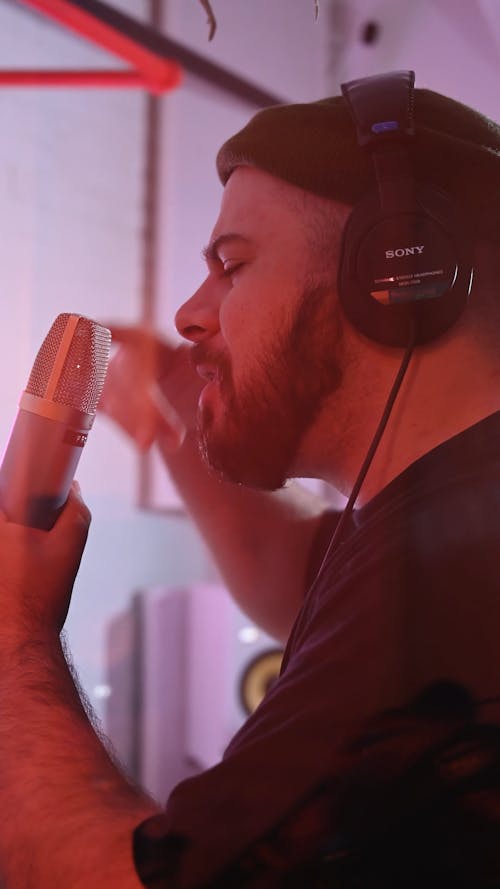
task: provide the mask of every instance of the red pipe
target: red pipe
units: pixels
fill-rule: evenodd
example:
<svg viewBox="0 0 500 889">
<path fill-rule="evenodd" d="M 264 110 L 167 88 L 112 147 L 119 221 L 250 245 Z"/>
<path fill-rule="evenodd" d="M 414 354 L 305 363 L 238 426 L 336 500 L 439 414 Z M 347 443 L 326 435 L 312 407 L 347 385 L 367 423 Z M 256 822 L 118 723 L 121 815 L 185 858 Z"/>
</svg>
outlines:
<svg viewBox="0 0 500 889">
<path fill-rule="evenodd" d="M 68 0 L 21 0 L 24 4 L 37 10 L 75 32 L 125 60 L 141 73 L 152 91 L 159 92 L 172 88 L 181 82 L 181 68 L 177 63 L 160 57 L 110 25 Z"/>
<path fill-rule="evenodd" d="M 149 80 L 139 71 L 109 71 L 87 70 L 76 71 L 70 70 L 0 70 L 0 86 L 15 87 L 28 87 L 32 86 L 53 87 L 61 86 L 72 87 L 117 88 L 145 88 L 154 93 L 161 93 L 174 88 L 180 83 L 180 70 L 178 66 L 172 65 L 170 70 L 165 70 L 162 82 Z"/>
</svg>

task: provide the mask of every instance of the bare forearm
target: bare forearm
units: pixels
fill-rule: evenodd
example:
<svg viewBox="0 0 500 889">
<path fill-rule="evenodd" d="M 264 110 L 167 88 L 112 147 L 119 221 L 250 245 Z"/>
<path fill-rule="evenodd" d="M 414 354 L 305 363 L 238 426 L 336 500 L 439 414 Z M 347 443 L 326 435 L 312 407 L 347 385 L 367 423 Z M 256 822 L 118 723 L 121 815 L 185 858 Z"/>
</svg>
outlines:
<svg viewBox="0 0 500 889">
<path fill-rule="evenodd" d="M 0 657 L 0 775 L 2 818 L 0 833 L 0 885 L 6 889 L 101 889 L 137 889 L 140 885 L 132 864 L 132 831 L 140 821 L 157 810 L 151 801 L 125 779 L 113 762 L 87 717 L 67 666 L 59 641 L 56 637 L 51 644 L 30 642 L 18 647 L 5 646 Z"/>
<path fill-rule="evenodd" d="M 295 484 L 276 492 L 262 492 L 225 482 L 210 473 L 199 455 L 194 433 L 189 433 L 180 451 L 172 453 L 166 448 L 162 450 L 161 437 L 158 443 L 169 471 L 183 498 L 187 508 L 212 552 L 219 569 L 232 594 L 246 612 L 276 638 L 285 639 L 302 600 L 306 570 L 311 544 L 321 518 L 328 507 L 324 501 Z"/>
</svg>

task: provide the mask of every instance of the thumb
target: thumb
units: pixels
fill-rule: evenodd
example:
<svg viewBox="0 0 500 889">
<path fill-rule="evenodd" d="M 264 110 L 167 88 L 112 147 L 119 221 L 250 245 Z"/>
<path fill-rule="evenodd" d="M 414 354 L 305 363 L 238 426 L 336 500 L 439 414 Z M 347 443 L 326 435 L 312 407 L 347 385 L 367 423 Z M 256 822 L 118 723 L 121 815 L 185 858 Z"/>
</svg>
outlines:
<svg viewBox="0 0 500 889">
<path fill-rule="evenodd" d="M 91 520 L 91 514 L 89 509 L 83 500 L 79 483 L 75 479 L 71 486 L 67 501 L 53 528 L 49 533 L 67 541 L 71 539 L 75 546 L 83 550 L 86 541 Z"/>
</svg>

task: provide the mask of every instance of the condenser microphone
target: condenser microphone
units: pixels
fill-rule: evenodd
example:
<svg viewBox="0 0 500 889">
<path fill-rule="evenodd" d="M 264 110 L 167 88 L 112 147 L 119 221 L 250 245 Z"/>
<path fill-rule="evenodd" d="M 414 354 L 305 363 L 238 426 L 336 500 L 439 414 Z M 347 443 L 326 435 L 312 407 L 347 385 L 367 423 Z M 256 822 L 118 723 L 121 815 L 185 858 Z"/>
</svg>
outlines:
<svg viewBox="0 0 500 889">
<path fill-rule="evenodd" d="M 111 335 L 108 329 L 80 315 L 65 313 L 56 318 L 37 355 L 27 385 L 20 398 L 18 411 L 0 468 L 0 507 L 10 521 L 48 531 L 54 524 L 67 499 L 76 468 L 94 420 L 98 403 L 103 387 L 109 359 Z"/>
</svg>

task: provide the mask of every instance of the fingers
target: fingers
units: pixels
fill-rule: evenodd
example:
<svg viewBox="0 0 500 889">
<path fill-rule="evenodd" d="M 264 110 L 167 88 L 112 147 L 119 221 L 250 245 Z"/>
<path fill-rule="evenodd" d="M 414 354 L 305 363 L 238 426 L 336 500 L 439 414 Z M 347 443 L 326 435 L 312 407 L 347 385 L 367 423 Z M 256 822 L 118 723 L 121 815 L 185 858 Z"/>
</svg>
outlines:
<svg viewBox="0 0 500 889">
<path fill-rule="evenodd" d="M 67 500 L 55 524 L 58 528 L 58 533 L 66 534 L 70 526 L 80 526 L 83 530 L 89 527 L 91 520 L 91 514 L 89 509 L 82 497 L 80 485 L 76 480 L 73 480 Z M 0 525 L 16 525 L 29 536 L 39 536 L 43 539 L 47 533 L 52 533 L 27 525 L 19 524 L 8 519 L 4 512 L 0 510 Z"/>
<path fill-rule="evenodd" d="M 113 343 L 138 348 L 143 348 L 147 346 L 168 351 L 174 351 L 180 343 L 172 338 L 161 336 L 154 328 L 144 325 L 124 325 L 102 321 L 101 323 L 109 329 L 111 333 Z"/>
<path fill-rule="evenodd" d="M 64 548 L 73 547 L 82 552 L 86 542 L 91 521 L 91 512 L 82 497 L 79 482 L 73 481 L 66 503 L 55 524 L 49 534 L 64 542 Z"/>
<path fill-rule="evenodd" d="M 79 482 L 75 479 L 72 483 L 66 505 L 65 510 L 69 515 L 68 521 L 77 520 L 81 521 L 85 525 L 89 526 L 91 521 L 91 513 L 89 508 L 83 498 Z"/>
<path fill-rule="evenodd" d="M 113 336 L 119 347 L 109 365 L 104 388 L 98 408 L 116 423 L 129 437 L 141 452 L 147 451 L 161 434 L 164 448 L 172 451 L 179 448 L 185 436 L 185 426 L 177 411 L 171 404 L 160 385 L 179 365 L 179 346 L 174 346 L 161 339 L 153 332 L 144 328 L 109 325 Z"/>
<path fill-rule="evenodd" d="M 85 547 L 90 523 L 90 513 L 82 498 L 77 485 L 73 485 L 66 503 L 53 528 L 49 532 L 8 522 L 2 519 L 0 523 L 0 647 L 9 638 L 16 640 L 51 637 L 60 632 L 66 618 L 73 586 Z"/>
<path fill-rule="evenodd" d="M 115 354 L 126 354 L 129 361 L 134 362 L 142 375 L 147 374 L 158 379 L 168 371 L 177 345 L 158 335 L 156 331 L 151 328 L 143 326 L 129 326 L 108 324 L 112 337 L 112 344 L 116 347 Z"/>
<path fill-rule="evenodd" d="M 152 336 L 154 332 L 150 329 L 140 325 L 124 325 L 102 320 L 99 322 L 109 329 L 112 335 L 113 340 L 119 343 L 134 344 L 146 336 Z"/>
<path fill-rule="evenodd" d="M 187 431 L 185 426 L 178 414 L 164 395 L 160 387 L 156 383 L 152 383 L 149 390 L 149 395 L 153 404 L 156 409 L 159 420 L 157 431 L 162 433 L 163 444 L 166 449 L 172 451 L 176 450 L 182 445 Z"/>
<path fill-rule="evenodd" d="M 150 395 L 151 387 L 156 384 L 155 376 L 135 354 L 130 355 L 127 351 L 119 351 L 110 363 L 104 388 L 98 408 L 119 426 L 141 451 L 147 450 L 154 441 L 162 419 Z"/>
</svg>

